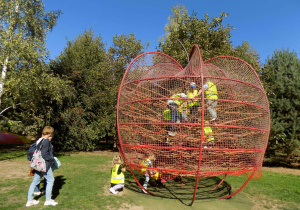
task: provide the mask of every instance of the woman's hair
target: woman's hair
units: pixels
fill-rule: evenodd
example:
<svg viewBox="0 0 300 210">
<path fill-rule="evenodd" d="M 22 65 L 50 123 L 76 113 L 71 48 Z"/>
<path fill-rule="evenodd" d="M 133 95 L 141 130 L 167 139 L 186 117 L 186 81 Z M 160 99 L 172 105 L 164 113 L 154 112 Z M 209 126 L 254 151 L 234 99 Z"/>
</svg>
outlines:
<svg viewBox="0 0 300 210">
<path fill-rule="evenodd" d="M 50 126 L 45 126 L 43 129 L 42 134 L 45 135 L 53 134 L 54 130 L 54 128 Z"/>
<path fill-rule="evenodd" d="M 113 157 L 112 166 L 113 167 L 117 164 L 122 164 L 122 161 L 121 156 L 118 155 Z"/>
</svg>

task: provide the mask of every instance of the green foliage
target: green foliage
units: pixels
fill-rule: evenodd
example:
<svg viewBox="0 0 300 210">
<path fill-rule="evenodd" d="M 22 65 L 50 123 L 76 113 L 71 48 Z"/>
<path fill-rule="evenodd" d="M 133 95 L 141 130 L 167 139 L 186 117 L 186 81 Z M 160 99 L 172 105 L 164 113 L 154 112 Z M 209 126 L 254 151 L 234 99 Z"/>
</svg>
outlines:
<svg viewBox="0 0 300 210">
<path fill-rule="evenodd" d="M 261 65 L 260 60 L 259 62 L 260 57 L 257 51 L 254 49 L 252 47 L 247 41 L 243 41 L 242 45 L 232 48 L 234 49 L 230 52 L 228 52 L 228 55 L 236 57 L 245 61 L 253 67 L 256 72 L 260 75 Z"/>
<path fill-rule="evenodd" d="M 111 90 L 113 77 L 109 69 L 107 56 L 105 52 L 105 47 L 100 36 L 95 37 L 93 32 L 90 30 L 78 35 L 74 42 L 68 41 L 67 46 L 59 57 L 49 64 L 55 73 L 71 83 L 74 89 L 74 93 L 75 97 L 70 100 L 64 100 L 64 106 L 57 110 L 57 116 L 54 121 L 57 126 L 58 140 L 56 144 L 60 149 L 67 150 L 94 150 L 99 140 L 108 137 L 113 136 L 113 128 L 115 115 L 114 96 Z"/>
<path fill-rule="evenodd" d="M 134 34 L 129 34 L 128 36 L 126 35 L 117 35 L 113 37 L 113 46 L 109 47 L 108 54 L 111 65 L 112 72 L 114 76 L 114 85 L 118 88 L 120 84 L 126 69 L 128 65 L 135 57 L 144 52 L 144 49 L 148 47 L 150 43 L 148 42 L 144 45 L 142 44 L 140 40 L 136 40 L 136 38 Z"/>
<path fill-rule="evenodd" d="M 60 106 L 63 106 L 63 99 L 73 97 L 73 93 L 72 88 L 68 82 L 56 77 L 49 71 L 43 70 L 45 71 L 31 71 L 15 73 L 7 82 L 7 86 L 10 90 L 10 97 L 6 98 L 4 102 L 13 104 L 13 108 L 6 113 L 6 117 L 11 122 L 10 131 L 14 133 L 20 133 L 35 136 L 40 133 L 41 129 L 46 125 L 52 124 L 54 109 Z"/>
<path fill-rule="evenodd" d="M 219 15 L 221 16 L 210 19 L 207 13 L 203 19 L 198 19 L 196 11 L 193 11 L 192 16 L 188 15 L 187 10 L 182 6 L 174 6 L 172 9 L 173 14 L 169 18 L 169 23 L 165 27 L 165 36 L 160 39 L 158 50 L 169 55 L 176 59 L 184 68 L 188 62 L 186 54 L 182 47 L 178 41 L 179 40 L 187 50 L 190 50 L 194 44 L 198 44 L 201 49 L 202 59 L 205 60 L 218 56 L 234 56 L 243 59 L 258 71 L 260 67 L 259 57 L 256 51 L 250 47 L 250 46 L 246 41 L 242 45 L 234 48 L 230 39 L 231 33 L 234 29 L 231 25 L 224 26 L 223 24 L 224 18 L 226 18 L 228 14 L 224 12 Z"/>
<path fill-rule="evenodd" d="M 0 15 L 1 19 L 0 34 L 1 62 L 5 58 L 9 58 L 9 67 L 17 71 L 16 66 L 25 65 L 25 64 L 30 65 L 34 61 L 41 59 L 45 56 L 45 42 L 46 34 L 52 29 L 61 13 L 61 11 L 50 11 L 45 14 L 43 1 L 29 0 L 7 0 L 5 1 L 1 1 L 0 6 Z"/>
<path fill-rule="evenodd" d="M 275 158 L 282 157 L 287 159 L 295 152 L 299 149 L 300 143 L 300 61 L 297 57 L 297 54 L 284 49 L 281 51 L 275 51 L 272 58 L 268 58 L 267 62 L 262 70 L 262 78 L 267 94 L 270 105 L 271 119 L 271 130 L 267 152 L 268 156 Z"/>
<path fill-rule="evenodd" d="M 74 88 L 74 93 L 75 97 L 71 99 L 69 98 L 63 102 L 64 106 L 56 110 L 57 114 L 54 121 L 57 128 L 57 134 L 58 141 L 54 143 L 59 149 L 66 150 L 82 150 L 87 151 L 95 149 L 101 140 L 106 140 L 113 139 L 115 135 L 114 127 L 116 114 L 115 112 L 117 101 L 117 92 L 122 78 L 127 66 L 132 59 L 142 52 L 143 46 L 139 40 L 138 42 L 132 33 L 128 36 L 124 35 L 114 36 L 113 40 L 114 44 L 109 49 L 107 54 L 105 51 L 105 47 L 100 36 L 95 37 L 93 31 L 89 30 L 80 35 L 73 41 L 68 41 L 67 45 L 62 54 L 50 63 L 51 69 L 60 77 L 71 83 Z"/>
<path fill-rule="evenodd" d="M 45 38 L 47 33 L 52 29 L 61 13 L 60 11 L 49 11 L 47 14 L 44 10 L 44 5 L 42 1 L 26 0 L 9 0 L 0 2 L 0 15 L 1 19 L 0 30 L 0 52 L 1 68 L 0 91 L 0 115 L 1 119 L 0 130 L 10 130 L 11 132 L 30 135 L 36 135 L 45 124 L 49 124 L 51 121 L 52 104 L 55 100 L 58 105 L 65 94 L 70 96 L 70 91 L 68 91 L 68 84 L 58 78 L 54 78 L 52 74 L 45 64 L 46 53 L 45 44 Z"/>
</svg>

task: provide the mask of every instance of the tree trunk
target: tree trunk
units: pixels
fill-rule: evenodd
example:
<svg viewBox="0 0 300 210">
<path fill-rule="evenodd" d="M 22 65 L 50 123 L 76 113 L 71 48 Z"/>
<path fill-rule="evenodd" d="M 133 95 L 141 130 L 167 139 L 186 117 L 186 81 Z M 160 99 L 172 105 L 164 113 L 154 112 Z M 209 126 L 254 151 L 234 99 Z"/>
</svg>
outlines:
<svg viewBox="0 0 300 210">
<path fill-rule="evenodd" d="M 6 57 L 4 61 L 2 70 L 1 74 L 0 85 L 0 108 L 1 106 L 1 102 L 2 96 L 4 92 L 3 93 L 4 84 L 4 80 L 6 76 L 7 70 L 8 61 L 8 57 Z"/>
</svg>

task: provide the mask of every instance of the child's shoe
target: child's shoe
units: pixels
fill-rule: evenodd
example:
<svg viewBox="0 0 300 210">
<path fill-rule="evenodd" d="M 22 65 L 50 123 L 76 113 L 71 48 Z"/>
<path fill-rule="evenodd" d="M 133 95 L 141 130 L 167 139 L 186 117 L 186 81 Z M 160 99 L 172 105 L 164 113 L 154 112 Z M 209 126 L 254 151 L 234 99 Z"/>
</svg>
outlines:
<svg viewBox="0 0 300 210">
<path fill-rule="evenodd" d="M 33 206 L 38 204 L 40 202 L 37 200 L 30 200 L 32 201 L 27 201 L 26 206 L 27 207 Z"/>
<path fill-rule="evenodd" d="M 110 188 L 110 192 L 113 194 L 117 194 L 117 192 L 112 188 Z"/>
<path fill-rule="evenodd" d="M 34 192 L 34 195 L 38 195 L 37 196 L 41 195 L 41 194 L 40 190 L 39 192 Z"/>
<path fill-rule="evenodd" d="M 52 200 L 45 201 L 44 205 L 47 206 L 49 205 L 54 206 L 58 204 L 58 202 L 55 202 L 55 201 L 51 199 Z"/>
<path fill-rule="evenodd" d="M 169 135 L 171 136 L 175 136 L 177 134 L 174 132 L 169 131 L 168 134 Z"/>
</svg>

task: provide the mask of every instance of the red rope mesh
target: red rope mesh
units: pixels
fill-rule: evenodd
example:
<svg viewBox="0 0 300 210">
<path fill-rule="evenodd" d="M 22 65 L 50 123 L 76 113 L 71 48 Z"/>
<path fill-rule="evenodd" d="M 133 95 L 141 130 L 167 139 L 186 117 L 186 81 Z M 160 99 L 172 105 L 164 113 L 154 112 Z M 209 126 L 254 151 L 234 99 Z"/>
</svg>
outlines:
<svg viewBox="0 0 300 210">
<path fill-rule="evenodd" d="M 129 64 L 120 87 L 117 108 L 117 131 L 122 156 L 130 168 L 139 170 L 142 168 L 141 163 L 152 152 L 155 156 L 156 160 L 151 168 L 159 171 L 161 177 L 169 179 L 178 176 L 214 176 L 224 174 L 236 175 L 251 171 L 255 171 L 261 164 L 268 140 L 270 120 L 268 103 L 264 89 L 254 69 L 244 61 L 233 57 L 216 57 L 203 63 L 198 45 L 194 45 L 190 55 L 190 61 L 184 69 L 172 58 L 164 54 L 156 52 L 142 54 L 136 58 Z M 170 119 L 172 112 L 168 110 L 167 100 L 172 100 L 171 95 L 179 93 L 187 93 L 191 82 L 195 83 L 196 89 L 202 93 L 192 99 L 181 96 L 177 99 L 183 103 L 176 111 L 179 116 L 186 113 L 187 119 L 177 119 L 172 123 Z M 211 99 L 205 91 L 204 85 L 208 81 L 212 82 L 217 88 L 217 99 Z M 208 138 L 205 133 L 206 127 L 211 127 L 213 139 L 208 145 Z M 198 102 L 197 115 L 191 109 L 189 104 L 194 101 Z M 216 111 L 217 119 L 212 121 L 213 116 L 210 111 L 210 107 Z M 215 107 L 207 104 L 212 101 L 218 103 Z M 173 124 L 173 133 L 169 130 Z"/>
</svg>

